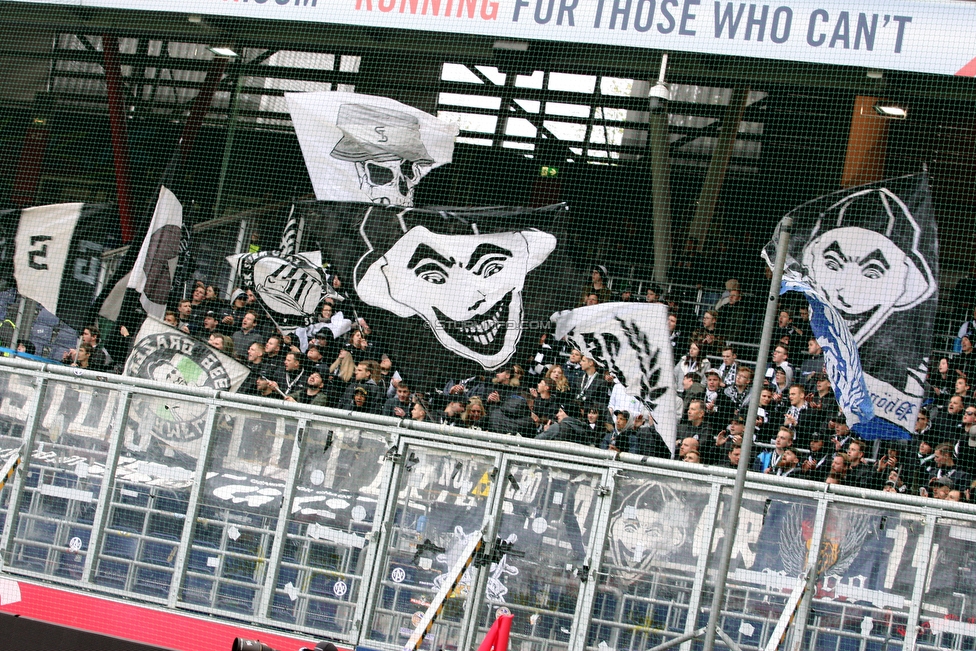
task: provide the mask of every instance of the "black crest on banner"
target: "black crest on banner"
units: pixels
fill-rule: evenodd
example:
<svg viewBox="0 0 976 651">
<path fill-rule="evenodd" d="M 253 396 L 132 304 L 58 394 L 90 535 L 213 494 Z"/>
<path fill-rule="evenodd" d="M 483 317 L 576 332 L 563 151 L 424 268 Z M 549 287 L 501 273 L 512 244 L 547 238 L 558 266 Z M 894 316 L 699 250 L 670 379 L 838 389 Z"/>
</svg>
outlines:
<svg viewBox="0 0 976 651">
<path fill-rule="evenodd" d="M 315 243 L 352 300 L 345 314 L 365 318 L 383 338 L 382 343 L 406 369 L 427 369 L 430 381 L 440 374 L 480 374 L 526 357 L 549 326 L 549 316 L 577 297 L 575 269 L 564 252 L 561 220 L 569 208 L 564 203 L 537 209 L 515 208 L 438 208 L 416 209 L 316 202 L 297 205 L 305 221 L 305 239 L 309 248 Z"/>
<path fill-rule="evenodd" d="M 343 300 L 332 288 L 330 280 L 322 266 L 321 254 L 317 252 L 296 253 L 299 223 L 294 207 L 292 207 L 277 250 L 256 252 L 230 256 L 227 261 L 235 267 L 242 287 L 253 291 L 260 306 L 273 323 L 285 333 L 314 323 L 322 302 L 327 298 L 334 300 Z"/>
</svg>

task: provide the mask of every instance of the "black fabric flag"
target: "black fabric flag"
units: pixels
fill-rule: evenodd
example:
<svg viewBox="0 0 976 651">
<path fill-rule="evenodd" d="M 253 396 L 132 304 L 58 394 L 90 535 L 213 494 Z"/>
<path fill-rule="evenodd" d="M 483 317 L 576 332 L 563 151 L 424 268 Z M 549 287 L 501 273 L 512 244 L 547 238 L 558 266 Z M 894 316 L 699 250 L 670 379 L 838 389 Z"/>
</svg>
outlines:
<svg viewBox="0 0 976 651">
<path fill-rule="evenodd" d="M 938 236 L 927 173 L 920 173 L 840 191 L 814 200 L 792 211 L 792 232 L 783 283 L 810 286 L 819 298 L 836 309 L 856 344 L 875 417 L 853 428 L 864 438 L 903 438 L 913 430 L 924 392 L 938 299 Z M 780 224 L 762 255 L 769 261 L 775 260 Z M 841 362 L 857 367 L 855 361 L 841 350 Z"/>
<path fill-rule="evenodd" d="M 21 211 L 14 238 L 13 273 L 20 294 L 34 300 L 73 328 L 79 330 L 89 325 L 89 312 L 100 270 L 102 252 L 105 247 L 106 234 L 112 232 L 118 217 L 115 209 L 107 205 L 74 203 L 31 207 Z"/>
<path fill-rule="evenodd" d="M 532 357 L 541 335 L 550 328 L 549 316 L 571 306 L 578 293 L 576 270 L 563 250 L 562 219 L 568 209 L 564 203 L 537 209 L 513 208 L 446 208 L 410 209 L 352 204 L 316 202 L 297 205 L 305 221 L 305 248 L 320 249 L 339 292 L 348 292 L 349 303 L 342 306 L 345 316 L 363 318 L 380 334 L 381 344 L 402 367 L 424 375 L 412 379 L 429 385 L 444 377 L 469 377 Z"/>
</svg>

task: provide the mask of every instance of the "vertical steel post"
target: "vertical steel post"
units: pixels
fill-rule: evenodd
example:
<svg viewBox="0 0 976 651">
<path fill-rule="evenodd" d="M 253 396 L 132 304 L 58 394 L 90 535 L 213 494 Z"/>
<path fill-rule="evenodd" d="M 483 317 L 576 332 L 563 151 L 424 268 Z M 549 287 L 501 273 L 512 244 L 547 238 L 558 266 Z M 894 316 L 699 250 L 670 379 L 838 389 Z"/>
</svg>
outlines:
<svg viewBox="0 0 976 651">
<path fill-rule="evenodd" d="M 672 226 L 669 148 L 669 100 L 664 97 L 670 94 L 665 82 L 668 57 L 668 53 L 663 53 L 658 81 L 651 91 L 648 130 L 652 192 L 653 242 L 654 264 L 653 276 L 656 283 L 663 284 L 668 283 L 668 269 L 670 265 L 672 244 L 671 231 Z"/>
<path fill-rule="evenodd" d="M 938 512 L 927 509 L 925 527 L 922 537 L 917 544 L 925 552 L 917 569 L 909 613 L 907 618 L 905 638 L 902 648 L 911 651 L 915 651 L 919 625 L 918 627 L 922 601 L 925 591 L 925 586 L 929 573 L 929 568 L 932 561 L 932 545 L 934 537 L 934 531 L 938 517 Z"/>
<path fill-rule="evenodd" d="M 730 507 L 724 527 L 725 536 L 708 623 L 702 651 L 713 651 L 717 629 L 725 596 L 725 587 L 736 535 L 746 476 L 751 460 L 751 451 L 763 382 L 766 361 L 768 356 L 775 323 L 780 286 L 790 237 L 792 218 L 788 216 L 782 220 L 776 258 L 768 295 L 760 346 L 757 358 L 757 369 L 754 375 L 746 424 Z"/>
</svg>

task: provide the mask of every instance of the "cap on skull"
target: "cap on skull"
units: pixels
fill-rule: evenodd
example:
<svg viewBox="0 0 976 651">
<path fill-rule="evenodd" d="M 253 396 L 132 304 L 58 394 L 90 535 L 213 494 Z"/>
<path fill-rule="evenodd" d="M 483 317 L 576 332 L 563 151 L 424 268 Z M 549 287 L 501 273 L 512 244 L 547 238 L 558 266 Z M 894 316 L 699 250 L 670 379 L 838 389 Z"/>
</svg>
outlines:
<svg viewBox="0 0 976 651">
<path fill-rule="evenodd" d="M 405 160 L 415 162 L 433 163 L 433 159 L 426 149 L 421 138 L 420 123 L 417 117 L 404 112 L 379 107 L 356 104 L 344 104 L 338 111 L 336 126 L 343 131 L 343 136 L 331 152 L 332 157 L 342 160 L 352 162 Z"/>
</svg>

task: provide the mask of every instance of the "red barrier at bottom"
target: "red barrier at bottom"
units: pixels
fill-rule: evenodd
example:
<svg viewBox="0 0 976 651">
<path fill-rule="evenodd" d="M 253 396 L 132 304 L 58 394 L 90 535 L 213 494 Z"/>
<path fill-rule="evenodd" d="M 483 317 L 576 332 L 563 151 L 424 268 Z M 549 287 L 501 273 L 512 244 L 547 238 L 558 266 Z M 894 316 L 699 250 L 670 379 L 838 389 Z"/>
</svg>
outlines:
<svg viewBox="0 0 976 651">
<path fill-rule="evenodd" d="M 230 622 L 222 622 L 205 616 L 201 617 L 184 612 L 136 604 L 120 600 L 97 597 L 62 588 L 26 582 L 10 575 L 0 574 L 0 610 L 54 624 L 181 651 L 228 651 L 235 638 L 240 637 L 260 641 L 278 651 L 296 651 L 302 647 L 315 647 L 315 641 L 282 633 L 270 632 Z"/>
</svg>

